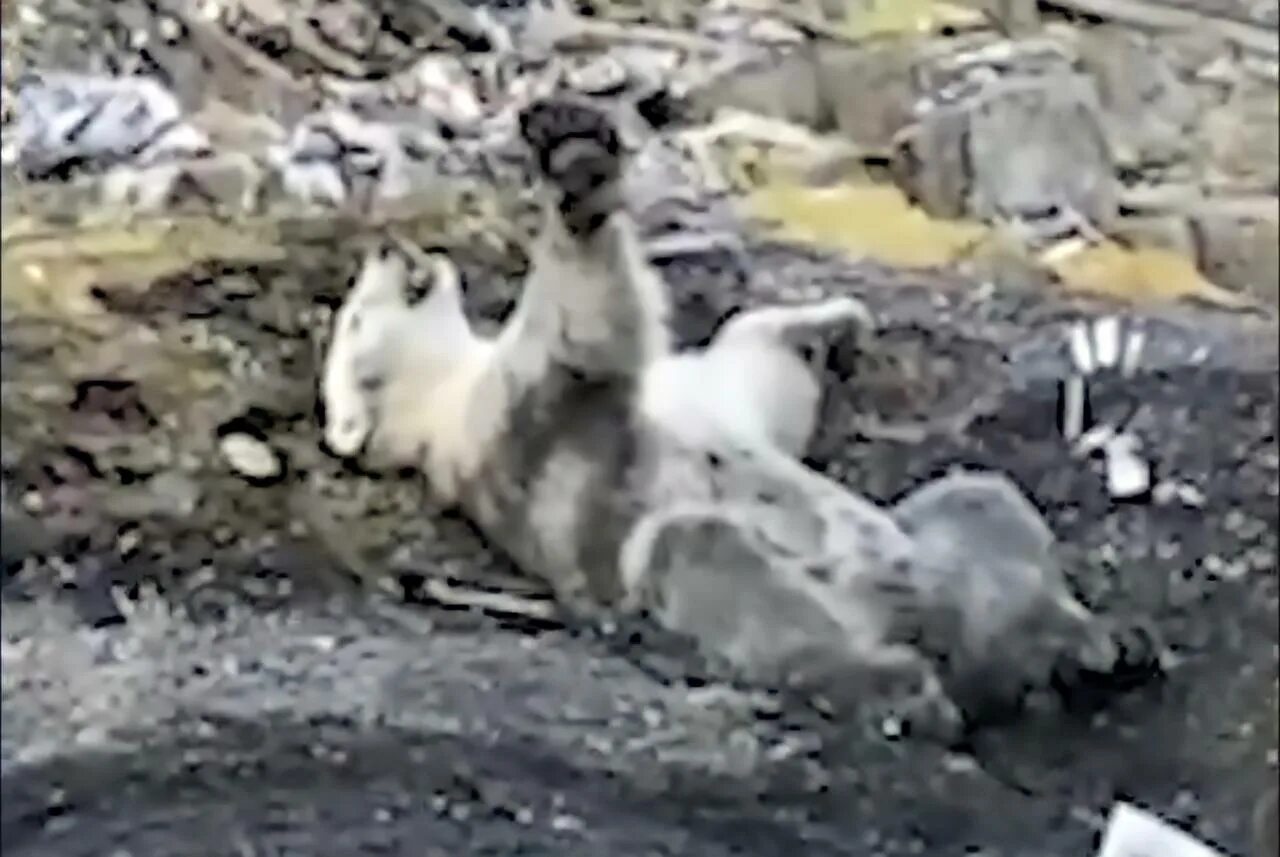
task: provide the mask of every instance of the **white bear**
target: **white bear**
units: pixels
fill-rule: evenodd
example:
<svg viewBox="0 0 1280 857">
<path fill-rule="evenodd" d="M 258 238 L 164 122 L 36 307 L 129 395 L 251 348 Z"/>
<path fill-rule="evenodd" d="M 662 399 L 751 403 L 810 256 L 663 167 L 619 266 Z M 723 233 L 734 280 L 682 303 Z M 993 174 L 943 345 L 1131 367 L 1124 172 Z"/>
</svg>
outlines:
<svg viewBox="0 0 1280 857">
<path fill-rule="evenodd" d="M 322 396 L 326 405 L 325 440 L 330 449 L 342 456 L 355 456 L 370 438 L 377 414 L 385 403 L 404 418 L 396 426 L 412 424 L 407 411 L 424 384 L 432 387 L 434 378 L 458 378 L 460 367 L 492 358 L 492 342 L 476 334 L 465 316 L 458 270 L 444 254 L 419 254 L 387 244 L 367 256 L 352 289 L 336 315 L 322 382 Z M 813 432 L 821 397 L 811 350 L 809 360 L 801 356 L 802 348 L 820 342 L 823 332 L 848 324 L 874 325 L 871 314 L 855 299 L 837 298 L 803 305 L 762 307 L 739 314 L 724 324 L 707 347 L 658 356 L 643 374 L 639 407 L 646 416 L 696 445 L 711 448 L 728 436 L 749 444 L 770 444 L 796 457 L 804 453 Z M 428 264 L 428 297 L 411 306 L 406 294 L 411 258 L 416 255 Z M 373 448 L 383 450 L 385 463 L 417 464 L 417 451 L 389 439 L 392 426 L 385 426 Z M 408 389 L 398 385 L 397 378 L 412 382 Z M 413 365 L 410 376 L 397 370 Z"/>
<path fill-rule="evenodd" d="M 731 319 L 705 351 L 672 354 L 664 286 L 644 259 L 634 226 L 620 201 L 619 180 L 624 162 L 616 130 L 602 109 L 560 96 L 524 108 L 519 125 L 542 170 L 546 195 L 544 220 L 518 306 L 496 338 L 477 337 L 463 315 L 456 273 L 438 264 L 432 293 L 412 308 L 404 298 L 406 261 L 388 248 L 372 255 L 337 319 L 323 379 L 328 445 L 344 456 L 363 453 L 378 464 L 419 466 L 441 499 L 458 503 L 488 537 L 527 571 L 549 580 L 560 598 L 642 609 L 755 679 L 800 684 L 855 703 L 884 699 L 929 728 L 953 729 L 960 719 L 920 644 L 934 618 L 946 614 L 957 626 L 954 643 L 980 654 L 1011 627 L 1043 630 L 1057 646 L 1087 650 L 1106 666 L 1108 636 L 1096 618 L 1069 594 L 1049 556 L 1044 522 L 1011 482 L 998 476 L 953 477 L 910 496 L 895 510 L 877 505 L 805 466 L 797 459 L 814 427 L 819 382 L 792 348 L 796 340 L 827 326 L 867 321 L 862 305 L 847 299 L 755 310 Z M 993 567 L 1020 591 L 1003 600 L 984 585 Z M 968 516 L 958 530 L 947 521 L 953 493 Z M 964 545 L 964 527 L 997 540 Z"/>
</svg>

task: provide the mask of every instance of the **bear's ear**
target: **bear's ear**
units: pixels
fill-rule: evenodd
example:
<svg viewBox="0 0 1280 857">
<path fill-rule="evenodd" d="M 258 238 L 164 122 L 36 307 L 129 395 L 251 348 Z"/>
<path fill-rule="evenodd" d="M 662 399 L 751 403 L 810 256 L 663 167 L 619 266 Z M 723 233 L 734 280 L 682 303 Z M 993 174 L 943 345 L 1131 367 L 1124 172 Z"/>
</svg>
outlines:
<svg viewBox="0 0 1280 857">
<path fill-rule="evenodd" d="M 389 241 L 383 241 L 366 253 L 352 290 L 346 303 L 372 304 L 408 306 L 405 292 L 409 276 L 408 262 L 402 253 Z"/>
<path fill-rule="evenodd" d="M 422 252 L 415 249 L 412 254 L 413 270 L 409 278 L 406 297 L 409 307 L 416 310 L 429 306 L 440 308 L 457 306 L 461 312 L 462 292 L 462 280 L 459 270 L 444 251 Z"/>
</svg>

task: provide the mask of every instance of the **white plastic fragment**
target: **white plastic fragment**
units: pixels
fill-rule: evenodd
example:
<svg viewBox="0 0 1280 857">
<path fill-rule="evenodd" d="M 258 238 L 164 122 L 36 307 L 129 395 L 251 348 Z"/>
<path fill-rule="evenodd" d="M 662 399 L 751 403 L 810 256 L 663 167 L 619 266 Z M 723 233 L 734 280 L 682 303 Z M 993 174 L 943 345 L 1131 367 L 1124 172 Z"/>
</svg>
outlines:
<svg viewBox="0 0 1280 857">
<path fill-rule="evenodd" d="M 1120 357 L 1121 331 L 1119 318 L 1115 316 L 1105 316 L 1097 320 L 1094 325 L 1094 354 L 1100 367 L 1105 368 L 1113 368 L 1117 366 Z"/>
<path fill-rule="evenodd" d="M 1101 845 L 1096 857 L 1226 857 L 1222 853 L 1210 847 L 1189 834 L 1162 820 L 1153 814 L 1126 803 L 1115 804 L 1109 817 Z"/>
<path fill-rule="evenodd" d="M 1100 450 L 1105 452 L 1108 446 L 1115 440 L 1116 434 L 1115 430 L 1112 426 L 1104 424 L 1094 426 L 1080 436 L 1074 447 L 1078 455 L 1090 455 Z"/>
<path fill-rule="evenodd" d="M 1081 322 L 1073 325 L 1070 336 L 1070 347 L 1074 362 L 1080 372 L 1086 375 L 1091 374 L 1095 368 L 1093 349 L 1089 339 L 1088 324 Z"/>
<path fill-rule="evenodd" d="M 1146 336 L 1145 331 L 1139 329 L 1131 331 L 1126 341 L 1123 357 L 1121 361 L 1121 372 L 1126 377 L 1131 377 L 1137 370 L 1145 343 Z"/>
<path fill-rule="evenodd" d="M 1083 377 L 1078 375 L 1071 375 L 1064 384 L 1063 422 L 1063 433 L 1066 440 L 1073 441 L 1080 437 L 1083 430 L 1084 410 L 1086 398 L 1086 389 Z"/>
<path fill-rule="evenodd" d="M 1150 487 L 1151 481 L 1150 463 L 1140 455 L 1140 444 L 1137 437 L 1127 434 L 1120 434 L 1111 439 L 1105 447 L 1108 491 L 1114 499 L 1126 499 L 1143 495 Z"/>
</svg>

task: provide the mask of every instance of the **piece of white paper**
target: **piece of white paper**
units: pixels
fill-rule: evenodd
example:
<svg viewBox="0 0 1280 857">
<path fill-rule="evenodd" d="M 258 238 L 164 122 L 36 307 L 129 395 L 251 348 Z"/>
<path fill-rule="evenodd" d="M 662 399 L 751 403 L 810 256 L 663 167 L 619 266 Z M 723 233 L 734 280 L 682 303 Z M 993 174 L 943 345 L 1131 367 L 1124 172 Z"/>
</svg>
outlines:
<svg viewBox="0 0 1280 857">
<path fill-rule="evenodd" d="M 1189 834 L 1145 811 L 1126 803 L 1117 803 L 1112 809 L 1097 857 L 1226 857 L 1222 853 L 1210 847 Z"/>
</svg>

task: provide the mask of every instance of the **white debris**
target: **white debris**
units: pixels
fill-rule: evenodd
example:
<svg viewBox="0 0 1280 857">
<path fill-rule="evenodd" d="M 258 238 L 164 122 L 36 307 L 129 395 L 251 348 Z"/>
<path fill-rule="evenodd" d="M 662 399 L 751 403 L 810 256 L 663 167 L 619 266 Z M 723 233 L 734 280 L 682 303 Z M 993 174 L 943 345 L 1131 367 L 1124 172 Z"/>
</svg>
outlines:
<svg viewBox="0 0 1280 857">
<path fill-rule="evenodd" d="M 1137 370 L 1145 344 L 1146 335 L 1144 330 L 1136 329 L 1131 331 L 1126 340 L 1124 354 L 1121 363 L 1122 374 L 1126 377 L 1131 377 Z"/>
<path fill-rule="evenodd" d="M 570 87 L 581 92 L 600 95 L 619 90 L 626 85 L 628 78 L 627 69 L 615 59 L 607 55 L 603 55 L 569 68 L 566 73 L 566 81 Z"/>
<path fill-rule="evenodd" d="M 884 719 L 881 724 L 881 731 L 884 736 L 892 741 L 901 738 L 903 734 L 903 724 L 900 719 L 891 716 Z"/>
<path fill-rule="evenodd" d="M 1087 324 L 1082 322 L 1073 326 L 1070 335 L 1070 347 L 1074 362 L 1080 371 L 1085 374 L 1091 374 L 1095 368 L 1093 349 L 1089 339 L 1089 329 Z"/>
<path fill-rule="evenodd" d="M 1115 441 L 1116 431 L 1111 425 L 1101 424 L 1093 427 L 1079 437 L 1075 445 L 1076 454 L 1087 456 L 1101 450 L 1105 452 L 1108 446 Z"/>
<path fill-rule="evenodd" d="M 1099 366 L 1105 368 L 1113 368 L 1117 366 L 1120 356 L 1121 331 L 1119 318 L 1115 316 L 1107 316 L 1097 320 L 1093 327 L 1094 339 L 1094 354 Z"/>
<path fill-rule="evenodd" d="M 161 16 L 157 19 L 157 24 L 160 35 L 163 39 L 172 44 L 181 38 L 183 31 L 183 27 L 181 23 L 173 17 L 165 15 Z"/>
<path fill-rule="evenodd" d="M 1225 857 L 1222 853 L 1212 848 L 1185 832 L 1162 820 L 1153 814 L 1121 801 L 1113 807 L 1097 857 L 1206 857 Z"/>
<path fill-rule="evenodd" d="M 585 827 L 583 820 L 574 815 L 566 814 L 559 814 L 551 819 L 551 829 L 558 832 L 581 832 Z"/>
<path fill-rule="evenodd" d="M 273 449 L 266 443 L 245 433 L 231 433 L 220 439 L 219 446 L 221 452 L 231 466 L 237 473 L 253 479 L 270 479 L 281 474 L 281 461 Z"/>
<path fill-rule="evenodd" d="M 1089 242 L 1079 238 L 1069 238 L 1057 242 L 1043 251 L 1040 255 L 1040 261 L 1047 265 L 1053 265 L 1079 254 L 1089 248 Z M 1079 327 L 1082 334 L 1085 330 L 1082 323 Z"/>
<path fill-rule="evenodd" d="M 1162 480 L 1154 486 L 1152 494 L 1154 502 L 1160 505 L 1171 505 L 1179 503 L 1188 508 L 1203 508 L 1207 502 L 1207 498 L 1202 490 L 1191 483 Z"/>
<path fill-rule="evenodd" d="M 1083 377 L 1079 375 L 1072 375 L 1065 381 L 1063 393 L 1063 433 L 1066 440 L 1073 441 L 1080 437 L 1084 427 L 1084 409 L 1086 398 L 1086 389 Z"/>
<path fill-rule="evenodd" d="M 419 105 L 450 123 L 471 126 L 483 119 L 485 111 L 466 68 L 457 57 L 432 55 L 418 62 L 413 73 L 418 89 Z"/>
<path fill-rule="evenodd" d="M 1105 446 L 1108 491 L 1114 499 L 1127 499 L 1143 495 L 1151 486 L 1151 474 L 1150 463 L 1140 455 L 1140 441 L 1136 436 L 1128 434 L 1118 434 Z"/>
</svg>

